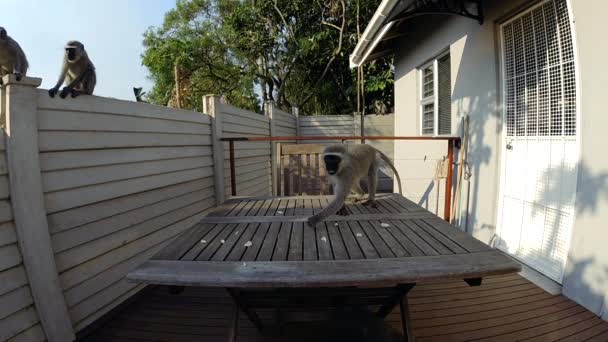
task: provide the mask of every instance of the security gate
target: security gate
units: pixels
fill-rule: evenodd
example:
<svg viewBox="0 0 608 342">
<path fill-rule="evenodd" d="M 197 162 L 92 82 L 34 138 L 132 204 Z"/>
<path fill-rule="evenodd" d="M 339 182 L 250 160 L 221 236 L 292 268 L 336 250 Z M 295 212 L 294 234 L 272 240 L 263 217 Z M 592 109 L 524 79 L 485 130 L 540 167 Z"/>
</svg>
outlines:
<svg viewBox="0 0 608 342">
<path fill-rule="evenodd" d="M 563 277 L 573 222 L 578 163 L 579 157 L 576 77 L 572 25 L 566 0 L 543 1 L 501 25 L 503 69 L 504 133 L 501 186 L 497 233 L 497 247 L 519 259 L 531 267 L 560 283 Z"/>
</svg>

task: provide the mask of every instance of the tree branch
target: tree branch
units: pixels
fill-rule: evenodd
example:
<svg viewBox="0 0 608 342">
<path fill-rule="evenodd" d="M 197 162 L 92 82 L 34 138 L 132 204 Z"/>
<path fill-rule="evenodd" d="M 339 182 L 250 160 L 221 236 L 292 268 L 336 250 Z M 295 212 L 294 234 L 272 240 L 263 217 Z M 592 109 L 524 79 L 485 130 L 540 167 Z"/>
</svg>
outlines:
<svg viewBox="0 0 608 342">
<path fill-rule="evenodd" d="M 315 83 L 313 89 L 317 88 L 322 80 L 324 79 L 328 71 L 332 65 L 336 58 L 342 50 L 343 36 L 344 31 L 346 23 L 346 6 L 344 0 L 341 0 L 340 2 L 342 9 L 342 19 L 341 26 L 339 30 L 338 46 L 336 48 L 330 59 L 327 63 L 322 73 Z M 298 105 L 298 107 L 302 107 L 311 99 L 315 92 L 310 92 Z"/>
</svg>

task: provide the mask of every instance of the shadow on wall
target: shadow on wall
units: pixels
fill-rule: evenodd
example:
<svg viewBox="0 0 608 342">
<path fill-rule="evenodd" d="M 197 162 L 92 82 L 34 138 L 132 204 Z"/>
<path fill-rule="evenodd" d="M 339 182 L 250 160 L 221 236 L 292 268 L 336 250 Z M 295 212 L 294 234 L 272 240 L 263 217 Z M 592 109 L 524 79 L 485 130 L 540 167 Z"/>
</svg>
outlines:
<svg viewBox="0 0 608 342">
<path fill-rule="evenodd" d="M 463 228 L 469 232 L 473 232 L 484 241 L 489 241 L 495 232 L 496 205 L 492 205 L 499 198 L 496 192 L 498 188 L 500 148 L 499 141 L 503 126 L 501 111 L 497 104 L 496 75 L 491 72 L 480 72 L 480 67 L 488 63 L 487 57 L 494 55 L 493 47 L 486 44 L 471 46 L 471 42 L 479 39 L 467 37 L 462 53 L 452 95 L 452 106 L 456 107 L 459 119 L 456 134 L 462 136 L 462 122 L 460 118 L 465 115 L 469 115 L 467 154 L 468 164 L 471 175 L 469 182 L 464 181 L 462 185 L 462 211 L 466 211 L 466 193 L 470 196 L 468 200 L 468 213 L 463 212 Z M 484 170 L 497 176 L 484 175 L 483 184 L 479 174 Z M 481 95 L 479 89 L 486 84 L 490 90 Z"/>
<path fill-rule="evenodd" d="M 570 253 L 568 257 L 565 274 L 564 278 L 568 288 L 567 294 L 574 294 L 579 300 L 584 299 L 583 303 L 592 311 L 601 315 L 603 319 L 608 320 L 608 303 L 606 303 L 608 286 L 608 266 L 605 262 L 598 264 L 600 261 L 593 257 L 582 257 L 578 258 Z M 578 188 L 575 206 L 576 215 L 581 216 L 594 216 L 598 214 L 598 202 L 608 200 L 608 172 L 594 173 L 583 162 L 578 164 L 578 179 L 577 184 L 585 183 L 585 189 L 584 193 Z M 587 238 L 596 239 L 605 239 L 605 234 L 606 226 L 600 226 L 593 230 L 598 233 Z"/>
</svg>

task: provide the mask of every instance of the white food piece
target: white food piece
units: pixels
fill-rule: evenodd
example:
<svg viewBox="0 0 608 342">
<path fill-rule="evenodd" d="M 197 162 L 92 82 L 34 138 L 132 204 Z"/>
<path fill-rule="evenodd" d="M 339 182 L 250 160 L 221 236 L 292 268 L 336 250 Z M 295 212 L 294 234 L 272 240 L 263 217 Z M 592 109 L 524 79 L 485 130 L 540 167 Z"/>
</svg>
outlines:
<svg viewBox="0 0 608 342">
<path fill-rule="evenodd" d="M 247 241 L 244 245 L 244 247 L 251 247 L 252 245 L 252 241 Z"/>
<path fill-rule="evenodd" d="M 207 241 L 203 239 L 204 240 L 199 241 L 203 244 L 206 244 L 207 242 Z"/>
<path fill-rule="evenodd" d="M 381 227 L 385 227 L 384 228 L 391 226 L 387 223 L 381 223 Z"/>
<path fill-rule="evenodd" d="M 334 226 L 337 226 L 335 227 L 339 226 L 339 223 L 336 222 L 335 224 L 334 222 Z"/>
<path fill-rule="evenodd" d="M 322 236 L 321 239 L 321 241 L 326 242 L 327 242 L 327 238 L 324 236 Z"/>
<path fill-rule="evenodd" d="M 360 233 L 356 233 L 357 238 L 358 237 L 362 237 L 362 234 Z"/>
<path fill-rule="evenodd" d="M 223 239 L 219 242 L 222 244 L 226 243 L 225 242 L 225 240 Z"/>
</svg>

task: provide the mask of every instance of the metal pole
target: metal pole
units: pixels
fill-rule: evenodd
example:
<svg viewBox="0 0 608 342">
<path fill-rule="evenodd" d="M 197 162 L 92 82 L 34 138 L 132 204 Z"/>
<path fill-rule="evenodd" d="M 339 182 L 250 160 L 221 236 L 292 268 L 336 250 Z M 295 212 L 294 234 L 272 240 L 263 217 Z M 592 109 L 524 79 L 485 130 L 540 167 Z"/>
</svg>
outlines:
<svg viewBox="0 0 608 342">
<path fill-rule="evenodd" d="M 451 198 L 452 178 L 453 178 L 452 171 L 454 148 L 454 141 L 449 139 L 448 144 L 448 163 L 445 190 L 444 218 L 448 222 L 450 222 Z"/>
<path fill-rule="evenodd" d="M 230 166 L 231 186 L 231 192 L 232 196 L 236 196 L 236 179 L 235 170 L 234 149 L 234 141 L 230 139 L 229 144 L 229 154 Z"/>
</svg>

